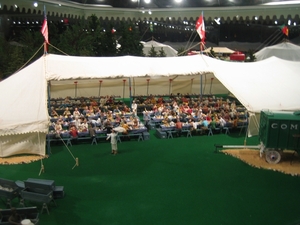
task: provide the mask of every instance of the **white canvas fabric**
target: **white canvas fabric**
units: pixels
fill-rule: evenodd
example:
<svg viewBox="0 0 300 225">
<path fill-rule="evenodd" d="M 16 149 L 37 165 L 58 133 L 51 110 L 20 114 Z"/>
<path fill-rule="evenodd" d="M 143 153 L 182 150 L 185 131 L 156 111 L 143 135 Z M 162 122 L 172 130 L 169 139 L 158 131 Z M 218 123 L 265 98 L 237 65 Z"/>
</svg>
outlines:
<svg viewBox="0 0 300 225">
<path fill-rule="evenodd" d="M 286 41 L 272 46 L 266 47 L 254 54 L 256 58 L 257 61 L 260 61 L 266 59 L 270 57 L 275 56 L 282 59 L 286 60 L 295 61 L 300 61 L 300 46 L 294 44 Z"/>
<path fill-rule="evenodd" d="M 75 97 L 75 80 L 77 83 L 77 96 L 99 96 L 99 81 L 102 80 L 101 95 L 121 95 L 125 93 L 126 98 L 130 97 L 129 86 L 131 86 L 131 95 L 146 95 L 147 85 L 147 79 L 150 79 L 148 88 L 149 94 L 188 93 L 202 94 L 232 93 L 252 114 L 259 113 L 262 109 L 277 110 L 300 110 L 300 104 L 297 97 L 300 96 L 300 90 L 298 86 L 300 80 L 298 72 L 300 68 L 300 62 L 288 61 L 273 57 L 262 61 L 250 63 L 228 62 L 215 59 L 202 55 L 158 58 L 126 56 L 118 57 L 80 57 L 55 55 L 49 54 L 40 58 L 35 62 L 0 83 L 0 101 L 2 105 L 0 109 L 0 157 L 24 153 L 45 155 L 45 139 L 48 128 L 49 119 L 47 107 L 47 87 L 50 87 L 50 97 L 64 97 L 68 96 Z"/>
<path fill-rule="evenodd" d="M 146 42 L 142 42 L 143 46 L 143 52 L 147 57 L 149 54 L 149 52 L 153 46 L 156 52 L 157 50 L 158 54 L 160 50 L 163 49 L 167 57 L 174 57 L 178 56 L 177 53 L 179 53 L 175 49 L 168 45 L 157 42 L 153 40 Z"/>
</svg>

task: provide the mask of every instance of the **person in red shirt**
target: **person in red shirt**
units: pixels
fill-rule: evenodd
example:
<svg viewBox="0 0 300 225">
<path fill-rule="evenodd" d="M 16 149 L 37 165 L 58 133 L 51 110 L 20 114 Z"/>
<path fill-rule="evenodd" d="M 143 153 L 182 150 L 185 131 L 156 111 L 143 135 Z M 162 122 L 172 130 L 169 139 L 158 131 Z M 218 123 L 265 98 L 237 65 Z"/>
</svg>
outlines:
<svg viewBox="0 0 300 225">
<path fill-rule="evenodd" d="M 176 126 L 175 124 L 177 132 L 177 136 L 181 136 L 182 130 L 182 126 L 183 126 L 181 121 L 178 119 L 177 118 Z"/>
<path fill-rule="evenodd" d="M 71 136 L 73 139 L 78 138 L 78 132 L 75 125 L 73 125 L 70 127 L 70 131 L 69 132 Z"/>
</svg>

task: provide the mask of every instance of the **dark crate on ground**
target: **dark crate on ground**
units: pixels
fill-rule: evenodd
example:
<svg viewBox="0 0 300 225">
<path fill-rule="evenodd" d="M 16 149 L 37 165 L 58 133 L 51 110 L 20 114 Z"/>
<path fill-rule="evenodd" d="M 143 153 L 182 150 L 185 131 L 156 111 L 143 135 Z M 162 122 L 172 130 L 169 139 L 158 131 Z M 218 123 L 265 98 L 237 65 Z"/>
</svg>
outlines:
<svg viewBox="0 0 300 225">
<path fill-rule="evenodd" d="M 32 178 L 28 178 L 25 182 L 28 184 L 29 183 L 33 183 L 45 185 L 49 187 L 49 190 L 52 190 L 53 192 L 54 199 L 63 198 L 65 194 L 64 191 L 64 186 L 56 186 L 54 180 L 37 179 Z"/>
<path fill-rule="evenodd" d="M 64 197 L 65 195 L 64 190 L 64 186 L 55 186 L 53 193 L 54 199 L 60 199 Z"/>
<path fill-rule="evenodd" d="M 150 136 L 149 132 L 143 132 L 143 139 L 146 140 L 150 140 Z"/>
<path fill-rule="evenodd" d="M 1 198 L 5 199 L 7 206 L 11 207 L 11 201 L 16 198 L 19 197 L 19 188 L 14 181 L 4 179 L 0 178 L 0 198 Z"/>
<path fill-rule="evenodd" d="M 24 201 L 36 202 L 44 204 L 43 205 L 41 213 L 45 209 L 49 215 L 48 204 L 52 202 L 56 205 L 56 203 L 54 200 L 54 196 L 53 192 L 55 188 L 55 182 L 52 180 L 45 180 L 35 179 L 29 178 L 28 180 L 24 181 L 25 187 L 25 189 L 21 191 L 20 195 L 21 195 L 22 200 L 22 204 L 24 205 Z"/>
<path fill-rule="evenodd" d="M 160 128 L 157 128 L 155 134 L 155 136 L 162 139 L 166 139 L 167 138 L 167 134 L 164 130 L 163 132 Z"/>
</svg>

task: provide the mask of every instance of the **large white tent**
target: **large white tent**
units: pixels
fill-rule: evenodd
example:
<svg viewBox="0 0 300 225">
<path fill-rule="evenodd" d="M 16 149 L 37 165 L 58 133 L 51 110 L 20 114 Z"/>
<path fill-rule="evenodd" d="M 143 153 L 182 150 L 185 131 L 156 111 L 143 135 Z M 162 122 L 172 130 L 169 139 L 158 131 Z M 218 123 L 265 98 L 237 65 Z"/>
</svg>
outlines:
<svg viewBox="0 0 300 225">
<path fill-rule="evenodd" d="M 257 61 L 263 60 L 270 57 L 275 56 L 282 59 L 293 61 L 300 61 L 300 46 L 294 44 L 287 41 L 285 41 L 283 42 L 272 46 L 266 47 L 254 54 L 256 58 Z"/>
<path fill-rule="evenodd" d="M 300 78 L 298 73 L 300 62 L 287 61 L 273 57 L 263 61 L 250 63 L 227 62 L 215 59 L 202 55 L 175 57 L 154 58 L 126 56 L 120 57 L 79 57 L 54 55 L 50 54 L 42 57 L 30 65 L 0 83 L 0 101 L 2 105 L 0 109 L 0 157 L 24 153 L 45 155 L 45 142 L 48 129 L 49 119 L 47 107 L 48 91 L 52 96 L 61 97 L 69 90 L 74 97 L 74 85 L 76 80 L 79 89 L 94 90 L 94 96 L 98 94 L 99 81 L 102 80 L 103 95 L 108 94 L 121 95 L 125 83 L 128 91 L 130 85 L 136 91 L 135 95 L 144 95 L 148 79 L 151 84 L 151 93 L 157 93 L 166 94 L 171 92 L 190 93 L 196 93 L 211 94 L 231 92 L 250 112 L 259 113 L 262 109 L 279 110 L 300 110 L 300 104 L 297 98 L 300 94 L 298 86 Z"/>
<path fill-rule="evenodd" d="M 165 53 L 167 57 L 174 57 L 178 56 L 177 53 L 179 53 L 175 49 L 168 45 L 157 42 L 153 40 L 146 42 L 142 42 L 143 46 L 143 52 L 147 57 L 149 54 L 149 50 L 150 52 L 151 48 L 154 48 L 155 51 L 159 53 L 163 48 L 163 50 Z"/>
</svg>

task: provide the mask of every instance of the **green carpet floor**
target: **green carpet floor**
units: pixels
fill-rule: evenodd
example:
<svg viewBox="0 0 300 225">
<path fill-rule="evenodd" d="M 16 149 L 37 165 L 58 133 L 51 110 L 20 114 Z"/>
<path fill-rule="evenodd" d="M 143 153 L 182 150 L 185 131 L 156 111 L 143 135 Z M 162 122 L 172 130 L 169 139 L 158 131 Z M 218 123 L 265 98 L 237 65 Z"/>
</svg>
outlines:
<svg viewBox="0 0 300 225">
<path fill-rule="evenodd" d="M 219 134 L 212 136 L 195 136 L 191 138 L 157 139 L 151 130 L 150 140 L 139 142 L 135 140 L 127 141 L 118 144 L 120 154 L 114 156 L 110 154 L 110 143 L 103 141 L 97 145 L 83 144 L 70 147 L 72 154 L 79 159 L 79 166 L 72 169 L 76 162 L 64 145 L 52 145 L 52 155 L 43 161 L 46 171 L 39 176 L 41 162 L 17 165 L 0 165 L 1 178 L 16 180 L 25 180 L 29 178 L 50 179 L 55 181 L 56 185 L 63 186 L 66 194 L 65 198 L 56 200 L 57 206 L 49 205 L 50 215 L 45 212 L 40 215 L 40 225 L 80 225 L 84 224 L 125 225 L 259 225 L 293 225 L 300 224 L 300 178 L 268 170 L 254 168 L 237 159 L 222 153 L 215 153 L 214 144 L 244 145 L 244 136 L 237 133 L 229 135 Z M 258 138 L 248 138 L 247 145 L 258 145 Z M 27 201 L 27 206 L 37 205 Z M 5 208 L 5 203 L 1 202 L 0 207 Z M 17 200 L 12 203 L 17 206 Z"/>
</svg>

